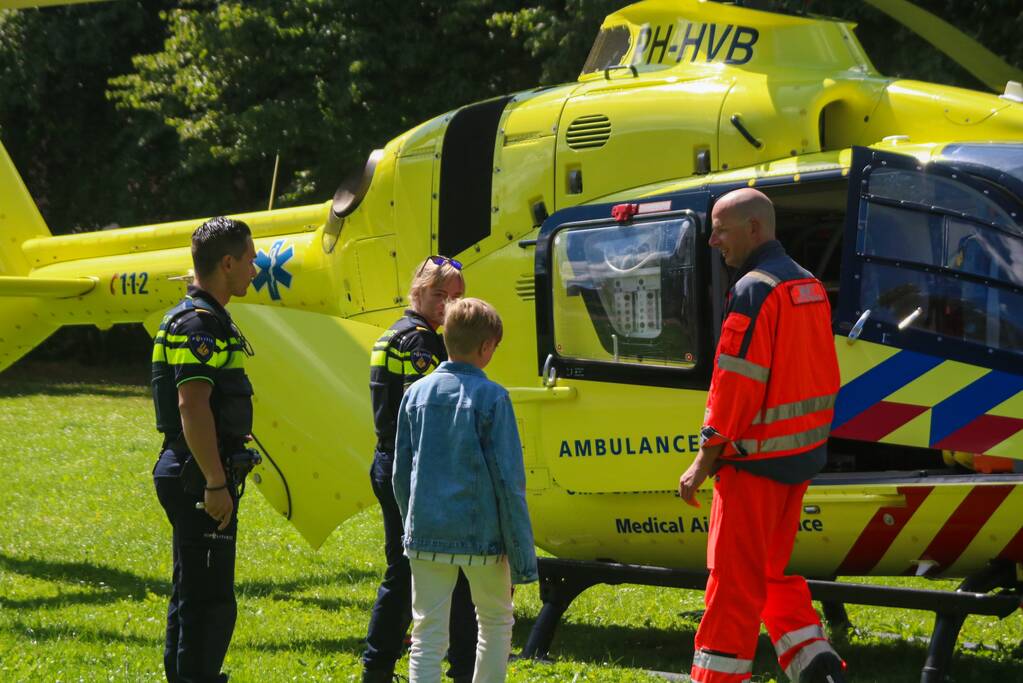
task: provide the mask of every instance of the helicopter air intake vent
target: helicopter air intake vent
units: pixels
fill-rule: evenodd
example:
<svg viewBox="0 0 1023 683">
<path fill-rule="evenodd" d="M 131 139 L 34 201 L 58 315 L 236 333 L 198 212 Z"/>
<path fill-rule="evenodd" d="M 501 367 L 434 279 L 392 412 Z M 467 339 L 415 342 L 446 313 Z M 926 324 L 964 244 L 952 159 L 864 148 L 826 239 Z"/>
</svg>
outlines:
<svg viewBox="0 0 1023 683">
<path fill-rule="evenodd" d="M 523 275 L 516 280 L 515 288 L 518 296 L 525 301 L 530 301 L 535 299 L 535 290 L 534 275 L 531 273 Z"/>
<path fill-rule="evenodd" d="M 611 125 L 607 116 L 599 114 L 578 117 L 569 125 L 566 135 L 566 140 L 569 147 L 573 149 L 590 149 L 602 147 L 609 139 L 611 132 Z"/>
</svg>

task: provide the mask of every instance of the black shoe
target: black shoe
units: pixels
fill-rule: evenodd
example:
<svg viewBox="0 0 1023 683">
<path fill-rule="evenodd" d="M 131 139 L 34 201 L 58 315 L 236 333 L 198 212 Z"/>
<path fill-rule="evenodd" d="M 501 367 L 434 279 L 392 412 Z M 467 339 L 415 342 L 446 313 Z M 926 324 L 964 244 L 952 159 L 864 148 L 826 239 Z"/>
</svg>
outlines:
<svg viewBox="0 0 1023 683">
<path fill-rule="evenodd" d="M 395 676 L 393 670 L 387 669 L 363 669 L 361 681 L 363 683 L 393 683 Z"/>
<path fill-rule="evenodd" d="M 835 653 L 826 652 L 816 655 L 799 676 L 799 683 L 846 683 L 842 661 Z"/>
</svg>

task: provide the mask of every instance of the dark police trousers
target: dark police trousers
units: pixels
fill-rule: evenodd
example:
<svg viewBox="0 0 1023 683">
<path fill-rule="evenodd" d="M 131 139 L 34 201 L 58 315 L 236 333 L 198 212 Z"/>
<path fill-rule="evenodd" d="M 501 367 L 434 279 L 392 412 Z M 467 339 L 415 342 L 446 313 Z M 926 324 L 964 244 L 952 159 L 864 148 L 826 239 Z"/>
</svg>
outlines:
<svg viewBox="0 0 1023 683">
<path fill-rule="evenodd" d="M 217 530 L 218 523 L 203 510 L 196 510 L 195 505 L 200 499 L 183 491 L 178 477 L 155 477 L 154 481 L 158 497 L 173 528 L 173 590 L 168 607 L 164 661 L 167 680 L 171 683 L 222 683 L 228 677 L 220 672 L 233 632 L 237 613 L 234 586 L 238 499 L 235 499 L 235 512 L 229 526 L 221 531 Z"/>
<path fill-rule="evenodd" d="M 372 488 L 380 504 L 383 514 L 387 568 L 373 607 L 366 640 L 368 645 L 362 657 L 366 669 L 391 671 L 403 653 L 405 636 L 412 621 L 411 604 L 411 573 L 408 558 L 404 555 L 403 540 L 403 521 L 395 499 L 391 482 L 392 467 L 390 459 L 383 461 L 377 453 L 371 471 Z M 477 633 L 476 616 L 468 582 L 463 573 L 459 572 L 452 599 L 450 620 L 449 677 L 472 676 L 475 664 Z"/>
</svg>

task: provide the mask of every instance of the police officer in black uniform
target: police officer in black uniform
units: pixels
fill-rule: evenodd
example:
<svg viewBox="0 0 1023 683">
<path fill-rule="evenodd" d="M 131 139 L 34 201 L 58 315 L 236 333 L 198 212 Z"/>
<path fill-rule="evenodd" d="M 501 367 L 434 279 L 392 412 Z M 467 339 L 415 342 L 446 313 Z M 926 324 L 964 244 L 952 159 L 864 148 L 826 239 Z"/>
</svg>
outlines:
<svg viewBox="0 0 1023 683">
<path fill-rule="evenodd" d="M 374 345 L 371 357 L 370 384 L 376 434 L 378 438 L 371 470 L 371 484 L 383 512 L 387 568 L 372 611 L 363 659 L 364 667 L 362 682 L 367 683 L 390 683 L 397 660 L 402 656 L 405 636 L 411 622 L 411 571 L 403 546 L 403 521 L 391 487 L 398 411 L 403 394 L 412 383 L 429 373 L 448 357 L 443 340 L 436 330 L 442 324 L 446 301 L 462 297 L 465 289 L 460 262 L 441 256 L 431 256 L 418 268 L 410 288 L 410 308 Z M 468 582 L 460 572 L 452 598 L 448 677 L 459 683 L 471 681 L 474 672 L 477 625 Z"/>
<path fill-rule="evenodd" d="M 255 274 L 255 252 L 250 230 L 244 222 L 218 216 L 201 225 L 191 237 L 195 280 L 184 299 L 166 314 L 154 341 L 152 382 L 157 424 L 165 439 L 153 473 L 157 495 L 173 528 L 173 591 L 169 602 L 164 659 L 166 675 L 169 683 L 204 683 L 227 681 L 220 670 L 233 633 L 236 616 L 234 578 L 239 480 L 232 472 L 232 457 L 243 452 L 252 427 L 251 387 L 242 363 L 250 348 L 224 308 L 232 296 L 244 296 Z"/>
</svg>

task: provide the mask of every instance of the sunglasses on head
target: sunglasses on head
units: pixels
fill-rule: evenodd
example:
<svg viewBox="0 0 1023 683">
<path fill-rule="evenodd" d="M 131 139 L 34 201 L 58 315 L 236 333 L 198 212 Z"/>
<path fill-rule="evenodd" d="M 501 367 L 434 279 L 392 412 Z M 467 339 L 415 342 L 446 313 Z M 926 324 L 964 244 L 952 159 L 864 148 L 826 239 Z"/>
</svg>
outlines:
<svg viewBox="0 0 1023 683">
<path fill-rule="evenodd" d="M 420 275 L 427 264 L 431 262 L 439 267 L 449 263 L 456 271 L 461 271 L 463 266 L 461 262 L 455 259 L 438 255 L 432 255 L 426 258 L 423 263 L 417 271 L 416 276 Z"/>
</svg>

